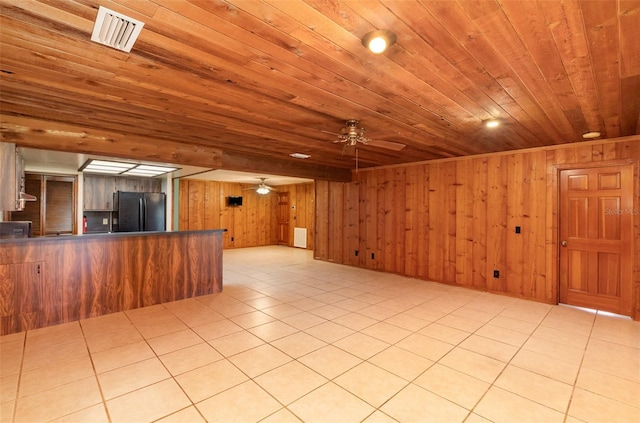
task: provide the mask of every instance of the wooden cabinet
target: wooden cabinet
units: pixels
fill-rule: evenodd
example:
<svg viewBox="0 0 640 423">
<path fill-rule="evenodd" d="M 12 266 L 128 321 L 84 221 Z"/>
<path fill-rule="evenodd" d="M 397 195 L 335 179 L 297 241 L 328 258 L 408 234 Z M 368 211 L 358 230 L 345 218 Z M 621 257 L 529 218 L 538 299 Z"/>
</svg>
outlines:
<svg viewBox="0 0 640 423">
<path fill-rule="evenodd" d="M 43 290 L 43 280 L 44 262 L 31 262 L 30 263 L 0 264 L 0 329 L 2 333 L 9 333 L 21 330 L 26 327 L 40 327 L 40 312 L 45 308 Z"/>
<path fill-rule="evenodd" d="M 112 209 L 113 194 L 116 190 L 116 178 L 111 176 L 104 176 L 84 175 L 84 210 L 98 210 L 100 211 Z"/>
<path fill-rule="evenodd" d="M 84 210 L 99 211 L 112 210 L 113 206 L 113 193 L 117 191 L 138 192 L 162 192 L 162 180 L 154 178 L 135 178 L 111 176 L 84 175 Z"/>
</svg>

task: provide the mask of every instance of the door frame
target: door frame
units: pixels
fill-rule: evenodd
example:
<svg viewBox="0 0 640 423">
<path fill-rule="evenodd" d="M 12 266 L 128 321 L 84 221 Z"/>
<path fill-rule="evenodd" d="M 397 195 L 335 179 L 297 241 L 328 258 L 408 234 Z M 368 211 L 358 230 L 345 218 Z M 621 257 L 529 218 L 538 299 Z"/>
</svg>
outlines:
<svg viewBox="0 0 640 423">
<path fill-rule="evenodd" d="M 560 206 L 561 186 L 560 173 L 565 170 L 584 169 L 612 166 L 632 166 L 633 182 L 632 190 L 634 214 L 633 225 L 634 236 L 632 238 L 632 306 L 631 317 L 635 320 L 640 320 L 640 242 L 635 241 L 640 235 L 640 178 L 639 163 L 637 159 L 630 158 L 616 160 L 596 161 L 581 163 L 553 164 L 552 169 L 553 178 L 551 182 L 553 203 L 552 207 L 551 228 L 550 227 L 551 237 L 550 253 L 555 260 L 555 264 L 549 267 L 553 270 L 552 281 L 552 287 L 555 304 L 560 304 Z"/>
</svg>

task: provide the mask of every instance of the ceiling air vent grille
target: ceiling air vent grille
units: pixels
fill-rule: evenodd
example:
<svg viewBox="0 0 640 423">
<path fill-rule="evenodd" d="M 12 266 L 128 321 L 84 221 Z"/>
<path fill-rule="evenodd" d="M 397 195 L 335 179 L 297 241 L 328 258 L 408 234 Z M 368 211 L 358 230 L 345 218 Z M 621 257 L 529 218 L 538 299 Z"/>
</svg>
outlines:
<svg viewBox="0 0 640 423">
<path fill-rule="evenodd" d="M 104 45 L 126 52 L 130 52 L 142 29 L 144 23 L 115 12 L 104 7 L 100 6 L 92 34 L 91 40 Z"/>
</svg>

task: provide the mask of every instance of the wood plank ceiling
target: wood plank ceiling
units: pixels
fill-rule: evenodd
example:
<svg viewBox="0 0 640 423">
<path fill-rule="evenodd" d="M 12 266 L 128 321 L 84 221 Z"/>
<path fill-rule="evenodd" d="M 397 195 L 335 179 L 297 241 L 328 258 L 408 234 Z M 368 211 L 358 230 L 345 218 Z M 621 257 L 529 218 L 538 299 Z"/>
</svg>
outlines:
<svg viewBox="0 0 640 423">
<path fill-rule="evenodd" d="M 640 134 L 640 0 L 579 1 L 575 0 L 512 1 L 322 0 L 225 1 L 207 0 L 0 0 L 0 99 L 2 140 L 27 146 L 223 168 L 339 180 L 348 179 L 356 161 L 327 132 L 339 133 L 346 119 L 358 118 L 370 139 L 406 144 L 400 152 L 369 145 L 358 149 L 358 166 L 369 167 L 582 141 L 585 131 L 600 131 L 603 139 Z M 146 23 L 130 54 L 89 41 L 99 5 Z M 374 29 L 389 29 L 397 34 L 397 43 L 382 55 L 373 55 L 361 45 L 361 37 Z M 499 118 L 503 125 L 491 131 L 483 127 L 484 120 Z M 312 156 L 304 161 L 288 157 L 297 152 Z"/>
</svg>

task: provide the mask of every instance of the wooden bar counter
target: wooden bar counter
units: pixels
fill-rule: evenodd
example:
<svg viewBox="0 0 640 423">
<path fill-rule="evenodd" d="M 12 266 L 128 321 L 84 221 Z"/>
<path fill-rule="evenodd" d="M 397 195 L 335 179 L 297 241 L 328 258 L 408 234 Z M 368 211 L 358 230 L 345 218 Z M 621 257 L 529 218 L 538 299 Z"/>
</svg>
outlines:
<svg viewBox="0 0 640 423">
<path fill-rule="evenodd" d="M 0 240 L 0 335 L 8 334 L 153 305 L 222 291 L 222 230 L 118 233 Z"/>
</svg>

